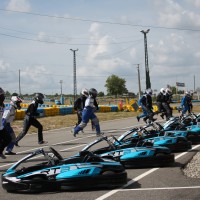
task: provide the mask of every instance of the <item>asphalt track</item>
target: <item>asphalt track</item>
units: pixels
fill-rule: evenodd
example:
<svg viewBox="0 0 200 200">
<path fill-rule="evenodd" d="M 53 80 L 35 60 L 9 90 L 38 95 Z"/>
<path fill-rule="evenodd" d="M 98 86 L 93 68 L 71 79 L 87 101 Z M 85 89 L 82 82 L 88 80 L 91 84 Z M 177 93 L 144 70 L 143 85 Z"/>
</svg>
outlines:
<svg viewBox="0 0 200 200">
<path fill-rule="evenodd" d="M 200 150 L 200 145 L 195 145 L 190 151 L 175 154 L 176 161 L 174 165 L 170 167 L 160 168 L 127 169 L 128 175 L 128 180 L 127 184 L 120 188 L 117 188 L 113 190 L 106 189 L 81 191 L 75 192 L 68 192 L 64 191 L 60 192 L 52 192 L 36 194 L 16 194 L 8 193 L 0 187 L 0 200 L 35 200 L 39 199 L 46 200 L 64 200 L 68 199 L 73 200 L 114 200 L 120 200 L 124 199 L 129 200 L 129 199 L 133 200 L 174 200 L 172 199 L 181 200 L 200 200 L 200 179 L 189 178 L 184 175 L 181 169 L 193 156 L 196 152 Z M 57 150 L 63 157 L 67 157 L 73 155 L 79 151 L 88 143 L 96 139 L 96 134 L 92 131 L 89 123 L 82 134 L 81 132 L 75 139 L 70 132 L 71 128 L 70 127 L 44 132 L 44 138 L 48 141 L 48 145 L 44 146 L 39 146 L 37 143 L 37 134 L 26 135 L 20 143 L 20 147 L 14 149 L 17 155 L 11 156 L 7 156 L 6 160 L 0 160 L 0 172 L 1 174 L 15 162 L 26 155 L 35 150 L 42 147 L 47 150 L 50 145 Z M 125 131 L 130 129 L 135 126 L 143 125 L 141 122 L 140 124 L 133 118 L 116 120 L 105 122 L 101 122 L 101 128 L 105 135 L 111 135 L 119 136 Z"/>
</svg>

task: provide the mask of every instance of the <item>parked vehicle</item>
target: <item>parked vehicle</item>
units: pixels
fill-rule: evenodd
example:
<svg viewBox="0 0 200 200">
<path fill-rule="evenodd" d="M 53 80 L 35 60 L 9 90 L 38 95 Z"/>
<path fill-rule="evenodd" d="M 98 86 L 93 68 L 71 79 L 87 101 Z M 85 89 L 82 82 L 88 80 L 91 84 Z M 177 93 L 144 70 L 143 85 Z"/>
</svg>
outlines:
<svg viewBox="0 0 200 200">
<path fill-rule="evenodd" d="M 170 149 L 166 147 L 156 146 L 152 147 L 152 146 L 141 147 L 123 148 L 123 147 L 119 145 L 114 145 L 117 143 L 113 143 L 113 139 L 117 140 L 114 136 L 110 137 L 105 136 L 98 139 L 92 142 L 85 147 L 82 151 L 90 151 L 94 154 L 98 155 L 102 158 L 107 158 L 112 159 L 121 163 L 127 168 L 151 167 L 156 166 L 168 166 L 174 163 L 174 154 L 171 153 Z"/>
<path fill-rule="evenodd" d="M 123 166 L 118 162 L 111 160 L 95 155 L 88 151 L 81 152 L 78 156 L 63 159 L 61 155 L 54 149 L 50 146 L 50 153 L 45 152 L 43 149 L 39 149 L 23 158 L 16 163 L 7 170 L 2 176 L 2 187 L 9 192 L 39 192 L 57 190 L 79 190 L 102 187 L 106 188 L 110 187 L 113 188 L 127 183 L 127 174 Z M 46 161 L 35 164 L 30 165 L 38 156 L 42 156 Z M 24 166 L 28 164 L 31 166 Z"/>
</svg>

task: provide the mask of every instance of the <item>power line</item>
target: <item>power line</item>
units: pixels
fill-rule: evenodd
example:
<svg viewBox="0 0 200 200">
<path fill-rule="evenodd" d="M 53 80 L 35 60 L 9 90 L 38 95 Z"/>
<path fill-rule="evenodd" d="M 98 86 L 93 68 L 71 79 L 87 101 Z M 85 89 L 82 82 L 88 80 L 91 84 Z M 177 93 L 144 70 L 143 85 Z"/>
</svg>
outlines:
<svg viewBox="0 0 200 200">
<path fill-rule="evenodd" d="M 7 12 L 12 12 L 25 14 L 38 16 L 45 17 L 61 19 L 68 20 L 78 21 L 91 22 L 95 22 L 104 24 L 117 25 L 125 26 L 138 27 L 147 27 L 159 29 L 179 30 L 182 31 L 195 31 L 199 32 L 200 30 L 198 29 L 193 29 L 173 27 L 155 26 L 149 25 L 145 25 L 135 24 L 125 23 L 115 22 L 105 21 L 95 20 L 79 18 L 65 17 L 60 16 L 56 16 L 44 14 L 30 12 L 20 11 L 5 9 L 1 9 L 0 7 L 0 11 Z"/>
<path fill-rule="evenodd" d="M 34 39 L 28 38 L 17 36 L 10 35 L 8 34 L 0 33 L 0 35 L 7 36 L 7 37 L 11 37 L 15 38 L 20 39 L 31 41 L 41 42 L 46 43 L 56 44 L 73 45 L 87 45 L 85 46 L 90 45 L 113 45 L 111 44 L 115 45 L 117 44 L 132 43 L 136 41 L 117 42 L 112 42 L 103 44 L 99 43 L 75 43 L 63 42 L 47 41 L 42 40 L 38 39 Z"/>
</svg>

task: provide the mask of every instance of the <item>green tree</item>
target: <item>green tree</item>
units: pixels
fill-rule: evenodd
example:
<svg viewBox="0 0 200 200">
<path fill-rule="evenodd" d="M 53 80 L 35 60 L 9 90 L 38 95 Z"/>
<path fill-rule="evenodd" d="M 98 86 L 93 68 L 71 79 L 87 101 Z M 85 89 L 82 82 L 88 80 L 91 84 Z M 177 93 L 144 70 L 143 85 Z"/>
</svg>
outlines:
<svg viewBox="0 0 200 200">
<path fill-rule="evenodd" d="M 117 95 L 122 95 L 123 93 L 127 93 L 128 91 L 126 87 L 126 83 L 125 79 L 121 78 L 119 78 L 119 77 L 115 75 L 112 75 L 108 77 L 106 81 L 105 87 L 107 88 L 108 95 L 115 95 L 117 98 Z"/>
<path fill-rule="evenodd" d="M 99 97 L 103 97 L 104 96 L 104 92 L 100 91 L 98 94 Z"/>
</svg>

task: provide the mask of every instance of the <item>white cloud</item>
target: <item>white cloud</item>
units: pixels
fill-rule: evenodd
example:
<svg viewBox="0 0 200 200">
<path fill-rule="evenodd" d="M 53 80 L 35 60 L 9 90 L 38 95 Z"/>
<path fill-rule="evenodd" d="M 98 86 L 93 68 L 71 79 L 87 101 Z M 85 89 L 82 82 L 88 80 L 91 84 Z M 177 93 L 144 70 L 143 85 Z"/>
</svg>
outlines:
<svg viewBox="0 0 200 200">
<path fill-rule="evenodd" d="M 29 0 L 10 0 L 6 8 L 6 9 L 11 10 L 26 12 L 32 11 L 31 10 L 31 6 L 29 2 Z"/>
<path fill-rule="evenodd" d="M 158 21 L 161 26 L 172 28 L 174 27 L 181 28 L 186 28 L 184 27 L 190 28 L 194 27 L 198 28 L 200 24 L 200 15 L 198 14 L 186 7 L 183 8 L 181 5 L 176 2 L 172 0 L 168 0 L 164 1 L 155 0 L 154 2 L 157 7 L 158 7 L 159 13 Z M 196 1 L 195 6 L 198 6 L 200 1 Z"/>
</svg>

